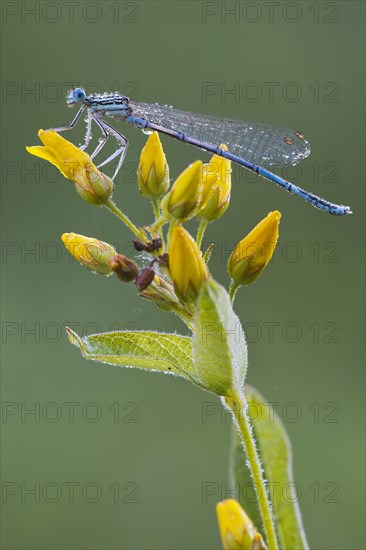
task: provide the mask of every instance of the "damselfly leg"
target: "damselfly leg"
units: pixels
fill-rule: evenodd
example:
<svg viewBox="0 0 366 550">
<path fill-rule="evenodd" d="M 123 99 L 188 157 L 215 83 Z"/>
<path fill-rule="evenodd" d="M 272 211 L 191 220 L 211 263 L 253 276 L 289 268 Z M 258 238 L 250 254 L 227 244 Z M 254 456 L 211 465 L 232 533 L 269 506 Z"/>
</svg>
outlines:
<svg viewBox="0 0 366 550">
<path fill-rule="evenodd" d="M 78 123 L 85 108 L 85 106 L 82 106 L 78 111 L 77 113 L 71 122 L 68 126 L 54 128 L 50 128 L 47 130 L 52 131 L 59 133 L 69 130 L 74 129 L 77 124 Z"/>
<path fill-rule="evenodd" d="M 104 137 L 98 145 L 96 149 L 90 157 L 93 158 L 99 153 L 106 143 L 109 135 L 112 135 L 120 146 L 117 150 L 100 164 L 96 167 L 100 168 L 104 166 L 120 155 L 117 167 L 112 178 L 113 181 L 118 173 L 122 165 L 126 155 L 128 146 L 128 140 L 120 133 L 107 123 L 99 119 L 95 116 L 92 117 L 96 123 L 100 128 L 104 135 Z"/>
<path fill-rule="evenodd" d="M 64 127 L 50 128 L 47 130 L 52 131 L 59 133 L 70 130 L 74 129 L 79 121 L 81 116 L 85 109 L 85 106 L 82 106 L 79 110 L 74 118 L 69 125 Z M 91 114 L 88 110 L 87 128 L 83 146 L 78 147 L 82 150 L 85 150 L 88 146 L 90 142 L 92 136 L 91 131 L 91 123 L 92 119 Z"/>
<path fill-rule="evenodd" d="M 119 145 L 118 149 L 100 164 L 97 166 L 99 168 L 109 163 L 120 155 L 117 167 L 115 171 L 112 179 L 115 178 L 120 170 L 126 155 L 128 146 L 128 140 L 119 132 L 107 123 L 99 118 L 96 114 L 89 110 L 88 109 L 87 125 L 84 143 L 80 148 L 81 150 L 85 150 L 90 143 L 92 136 L 92 121 L 94 121 L 102 133 L 102 136 L 97 146 L 90 156 L 92 159 L 101 152 L 107 141 L 109 136 L 112 135 L 116 140 Z M 48 130 L 60 133 L 69 130 L 74 129 L 80 119 L 83 112 L 86 106 L 82 106 L 78 111 L 76 115 L 69 125 L 64 127 L 51 128 Z"/>
<path fill-rule="evenodd" d="M 80 149 L 84 151 L 88 146 L 91 140 L 92 136 L 91 128 L 92 122 L 92 115 L 90 111 L 88 109 L 87 124 L 86 132 L 85 136 L 84 143 L 81 147 L 80 145 Z"/>
<path fill-rule="evenodd" d="M 89 156 L 93 159 L 102 149 L 106 143 L 106 142 L 108 138 L 108 134 L 107 132 L 100 121 L 99 121 L 97 117 L 93 115 L 89 112 L 90 118 L 90 120 L 94 120 L 94 121 L 97 125 L 101 131 L 103 135 L 103 137 L 99 139 L 99 142 L 93 153 Z"/>
</svg>

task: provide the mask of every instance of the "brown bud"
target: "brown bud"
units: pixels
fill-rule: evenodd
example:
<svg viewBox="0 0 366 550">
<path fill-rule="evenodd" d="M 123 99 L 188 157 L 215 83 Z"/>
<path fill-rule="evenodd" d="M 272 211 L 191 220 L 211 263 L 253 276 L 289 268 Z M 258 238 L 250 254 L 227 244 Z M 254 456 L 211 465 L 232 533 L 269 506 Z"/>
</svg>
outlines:
<svg viewBox="0 0 366 550">
<path fill-rule="evenodd" d="M 132 242 L 135 249 L 136 250 L 140 252 L 145 250 L 145 246 L 143 242 L 138 239 L 134 239 Z"/>
<path fill-rule="evenodd" d="M 140 292 L 144 290 L 150 285 L 153 280 L 155 276 L 155 274 L 154 270 L 150 267 L 146 267 L 141 270 L 138 274 L 136 278 L 136 286 L 138 291 L 140 291 Z"/>
<path fill-rule="evenodd" d="M 135 249 L 140 252 L 142 251 L 151 252 L 158 251 L 162 246 L 162 240 L 159 236 L 159 238 L 155 238 L 146 242 L 146 244 L 137 239 L 132 240 Z"/>
<path fill-rule="evenodd" d="M 149 245 L 150 249 L 149 251 L 155 251 L 159 250 L 162 246 L 162 240 L 159 236 L 159 238 L 155 238 L 148 242 L 148 247 Z"/>
<path fill-rule="evenodd" d="M 110 259 L 109 263 L 111 270 L 116 273 L 117 277 L 124 282 L 130 282 L 136 278 L 138 274 L 138 268 L 137 264 L 128 258 L 123 255 L 119 254 Z"/>
<path fill-rule="evenodd" d="M 165 254 L 161 254 L 158 258 L 159 263 L 164 266 L 169 266 L 169 257 L 168 253 L 163 253 Z"/>
</svg>

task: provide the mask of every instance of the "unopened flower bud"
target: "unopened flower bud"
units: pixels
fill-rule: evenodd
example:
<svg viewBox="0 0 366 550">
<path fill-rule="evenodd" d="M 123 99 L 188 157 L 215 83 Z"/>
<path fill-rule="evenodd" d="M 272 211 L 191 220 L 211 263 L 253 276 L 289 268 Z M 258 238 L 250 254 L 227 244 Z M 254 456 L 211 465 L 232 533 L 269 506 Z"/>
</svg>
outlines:
<svg viewBox="0 0 366 550">
<path fill-rule="evenodd" d="M 221 217 L 225 212 L 229 205 L 231 190 L 231 162 L 227 159 L 218 155 L 214 155 L 209 163 L 203 165 L 203 187 L 201 203 L 197 216 L 211 222 Z M 220 148 L 227 151 L 227 146 L 221 143 Z"/>
<path fill-rule="evenodd" d="M 262 536 L 258 533 L 256 528 L 250 519 L 244 511 L 238 502 L 232 499 L 228 499 L 218 503 L 216 509 L 220 532 L 224 550 L 268 550 L 264 542 Z"/>
<path fill-rule="evenodd" d="M 138 272 L 138 267 L 136 263 L 125 256 L 121 254 L 117 254 L 117 255 L 111 258 L 109 264 L 111 269 L 117 276 L 122 282 L 130 282 L 136 279 Z"/>
<path fill-rule="evenodd" d="M 160 140 L 158 133 L 154 132 L 149 137 L 145 146 L 142 150 L 140 157 L 140 161 L 137 173 L 139 189 L 143 196 L 154 199 L 158 198 L 166 194 L 169 188 L 169 169 L 163 149 Z"/>
<path fill-rule="evenodd" d="M 87 237 L 73 233 L 64 233 L 61 238 L 66 248 L 81 264 L 93 272 L 107 276 L 111 275 L 113 271 L 110 266 L 110 261 L 117 253 L 113 246 L 97 239 Z"/>
<path fill-rule="evenodd" d="M 154 279 L 155 275 L 155 273 L 153 269 L 149 267 L 146 267 L 141 270 L 138 274 L 136 280 L 136 285 L 137 289 L 139 292 L 143 291 L 151 284 Z"/>
<path fill-rule="evenodd" d="M 169 269 L 174 286 L 177 293 L 183 301 L 194 301 L 196 298 L 203 283 L 208 279 L 209 275 L 207 266 L 203 260 L 202 255 L 195 241 L 189 233 L 181 226 L 176 226 L 173 230 L 168 249 L 169 257 Z"/>
<path fill-rule="evenodd" d="M 180 174 L 174 183 L 168 194 L 162 199 L 161 204 L 162 211 L 167 219 L 173 219 L 182 224 L 195 216 L 200 204 L 202 191 L 202 161 L 196 161 Z"/>
<path fill-rule="evenodd" d="M 93 163 L 90 161 L 75 175 L 75 179 L 74 181 L 76 190 L 81 198 L 90 204 L 101 206 L 106 203 L 113 193 L 114 187 L 113 181 L 105 174 L 99 171 Z"/>
<path fill-rule="evenodd" d="M 272 257 L 279 235 L 278 228 L 281 216 L 280 211 L 275 211 L 269 213 L 243 240 L 239 242 L 230 256 L 228 263 L 228 272 L 236 285 L 246 285 L 255 281 L 262 272 Z"/>
</svg>

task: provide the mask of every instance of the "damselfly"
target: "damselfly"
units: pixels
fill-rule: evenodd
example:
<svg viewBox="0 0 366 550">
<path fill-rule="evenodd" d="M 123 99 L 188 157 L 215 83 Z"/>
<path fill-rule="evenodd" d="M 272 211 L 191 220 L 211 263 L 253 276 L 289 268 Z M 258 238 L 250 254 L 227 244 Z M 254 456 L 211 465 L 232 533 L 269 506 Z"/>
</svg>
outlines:
<svg viewBox="0 0 366 550">
<path fill-rule="evenodd" d="M 301 132 L 265 124 L 220 118 L 176 110 L 171 107 L 132 101 L 128 97 L 117 93 L 87 95 L 82 88 L 75 88 L 67 94 L 67 104 L 71 106 L 80 105 L 79 110 L 69 126 L 52 129 L 59 132 L 74 128 L 86 108 L 87 112 L 87 128 L 83 150 L 89 145 L 92 136 L 91 127 L 94 121 L 102 133 L 102 137 L 91 155 L 92 159 L 101 151 L 110 135 L 114 136 L 118 144 L 118 149 L 97 167 L 100 168 L 119 156 L 119 160 L 113 178 L 118 174 L 127 152 L 128 140 L 119 132 L 105 121 L 103 117 L 110 117 L 127 122 L 147 132 L 157 131 L 183 142 L 223 157 L 275 183 L 284 189 L 319 209 L 334 215 L 344 215 L 352 213 L 348 206 L 334 204 L 300 188 L 260 165 L 280 168 L 287 165 L 296 165 L 310 154 L 310 145 Z M 218 144 L 226 144 L 228 151 L 221 149 Z"/>
</svg>

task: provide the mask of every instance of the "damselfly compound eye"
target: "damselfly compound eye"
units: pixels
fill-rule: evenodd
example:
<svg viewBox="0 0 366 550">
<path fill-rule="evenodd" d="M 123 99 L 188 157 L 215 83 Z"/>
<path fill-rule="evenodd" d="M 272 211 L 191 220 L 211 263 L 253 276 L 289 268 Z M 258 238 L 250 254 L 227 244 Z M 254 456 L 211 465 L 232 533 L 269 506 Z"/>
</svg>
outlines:
<svg viewBox="0 0 366 550">
<path fill-rule="evenodd" d="M 75 89 L 69 91 L 68 95 L 67 96 L 67 104 L 69 105 L 73 105 L 81 102 L 85 99 L 86 95 L 85 91 L 83 89 L 79 88 L 75 88 Z"/>
</svg>

